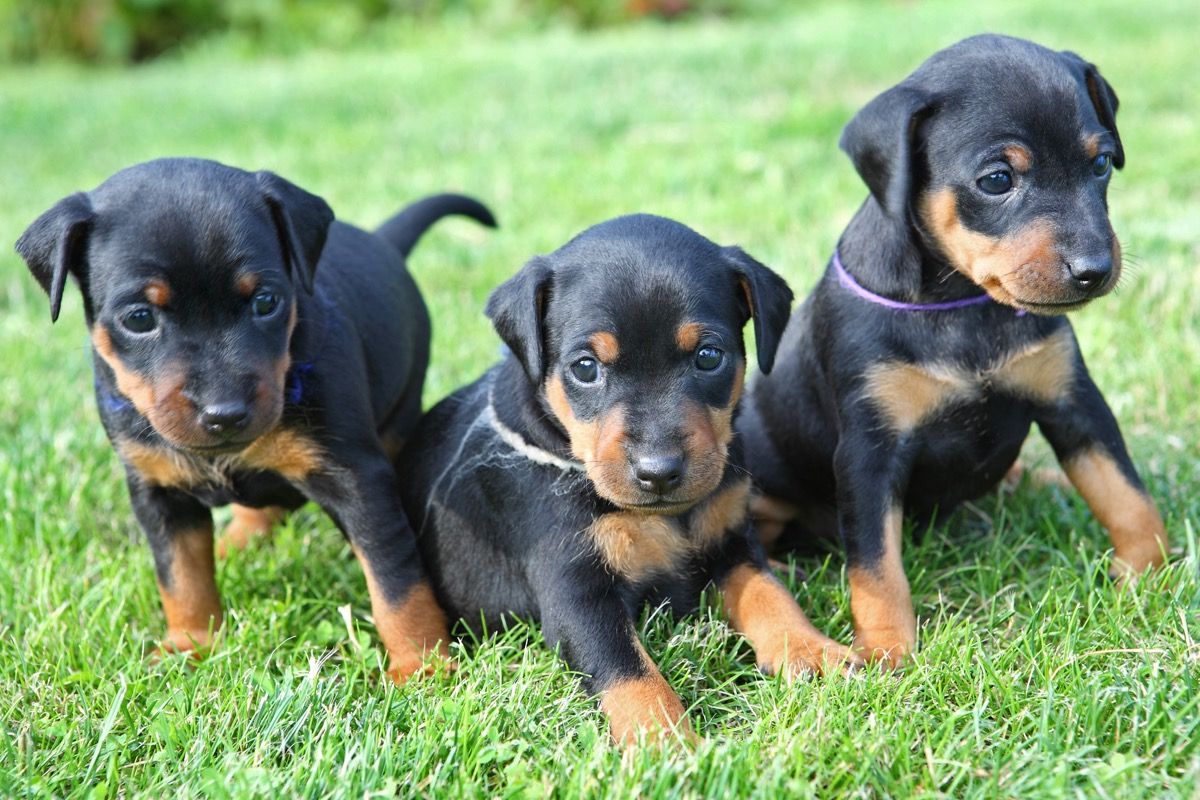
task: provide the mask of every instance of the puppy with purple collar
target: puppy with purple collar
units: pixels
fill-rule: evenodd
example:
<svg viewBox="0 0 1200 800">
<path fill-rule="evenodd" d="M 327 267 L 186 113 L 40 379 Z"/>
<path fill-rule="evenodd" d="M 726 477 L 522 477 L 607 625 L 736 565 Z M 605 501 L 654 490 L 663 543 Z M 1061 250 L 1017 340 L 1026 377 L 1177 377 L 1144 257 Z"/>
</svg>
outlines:
<svg viewBox="0 0 1200 800">
<path fill-rule="evenodd" d="M 903 662 L 916 646 L 916 618 L 901 558 L 901 522 L 907 514 L 923 524 L 992 489 L 1012 467 L 1035 421 L 1072 481 L 1110 535 L 1115 552 L 1111 573 L 1123 579 L 1163 563 L 1167 541 L 1161 517 L 1137 475 L 1112 412 L 1088 373 L 1066 313 L 1110 292 L 1119 278 L 1122 251 L 1108 219 L 1107 190 L 1113 169 L 1126 159 L 1116 124 L 1117 96 L 1096 68 L 1076 55 L 1004 36 L 977 36 L 935 54 L 904 81 L 872 100 L 847 126 L 840 142 L 872 193 L 846 228 L 821 282 L 791 318 L 781 342 L 777 368 L 753 384 L 738 426 L 757 487 L 754 513 L 767 546 L 839 533 L 846 552 L 857 651 L 893 667 Z"/>
</svg>

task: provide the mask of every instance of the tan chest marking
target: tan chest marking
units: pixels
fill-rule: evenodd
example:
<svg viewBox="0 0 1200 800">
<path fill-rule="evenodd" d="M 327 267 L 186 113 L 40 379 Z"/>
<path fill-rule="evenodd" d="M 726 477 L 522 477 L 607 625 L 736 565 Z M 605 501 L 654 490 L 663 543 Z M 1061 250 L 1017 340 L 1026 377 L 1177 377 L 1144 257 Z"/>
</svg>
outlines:
<svg viewBox="0 0 1200 800">
<path fill-rule="evenodd" d="M 973 399 L 979 391 L 977 381 L 969 374 L 952 366 L 937 364 L 921 365 L 899 362 L 882 362 L 869 367 L 864 379 L 865 394 L 887 420 L 892 429 L 904 432 L 911 431 L 948 405 Z"/>
<path fill-rule="evenodd" d="M 688 557 L 721 540 L 727 533 L 743 524 L 746 520 L 750 482 L 747 477 L 718 492 L 696 507 L 689 519 L 689 531 L 685 534 L 677 518 L 660 515 L 647 515 L 630 512 L 615 512 L 603 515 L 592 524 L 589 533 L 599 554 L 611 571 L 635 583 L 655 573 L 676 571 Z"/>
<path fill-rule="evenodd" d="M 691 543 L 698 549 L 702 549 L 721 540 L 728 531 L 741 527 L 747 519 L 750 487 L 750 478 L 745 478 L 716 493 L 703 505 L 694 511 L 690 520 Z"/>
<path fill-rule="evenodd" d="M 321 448 L 312 440 L 296 430 L 277 428 L 258 439 L 237 457 L 236 464 L 246 468 L 274 471 L 291 480 L 301 480 L 323 468 L 323 453 Z"/>
<path fill-rule="evenodd" d="M 611 571 L 633 582 L 641 580 L 656 572 L 671 571 L 679 564 L 690 550 L 688 541 L 674 518 L 658 515 L 646 515 L 627 512 L 614 512 L 600 517 L 593 523 L 589 531 L 596 548 Z"/>
<path fill-rule="evenodd" d="M 1068 394 L 1074 379 L 1074 342 L 1069 332 L 1064 330 L 1011 355 L 995 366 L 980 371 L 970 371 L 954 365 L 941 363 L 917 364 L 896 361 L 878 363 L 868 369 L 864 378 L 865 395 L 884 416 L 893 430 L 904 432 L 911 431 L 946 407 L 979 399 L 987 390 L 995 388 L 1044 404 L 1059 402 Z"/>
<path fill-rule="evenodd" d="M 205 484 L 227 484 L 231 473 L 243 469 L 273 471 L 290 480 L 301 480 L 323 468 L 323 452 L 317 444 L 299 432 L 287 429 L 277 429 L 262 436 L 242 452 L 207 460 L 191 457 L 166 447 L 154 447 L 119 439 L 114 446 L 122 460 L 137 471 L 148 484 L 155 486 L 181 488 L 193 487 Z"/>
<path fill-rule="evenodd" d="M 1068 330 L 1064 330 L 1034 344 L 1013 356 L 992 373 L 991 378 L 996 385 L 1022 397 L 1046 404 L 1058 403 L 1069 393 L 1075 377 L 1075 343 Z"/>
<path fill-rule="evenodd" d="M 195 486 L 207 482 L 207 475 L 191 459 L 165 447 L 152 447 L 129 441 L 116 441 L 115 447 L 122 461 L 137 471 L 149 485 L 164 487 L 186 487 Z"/>
</svg>

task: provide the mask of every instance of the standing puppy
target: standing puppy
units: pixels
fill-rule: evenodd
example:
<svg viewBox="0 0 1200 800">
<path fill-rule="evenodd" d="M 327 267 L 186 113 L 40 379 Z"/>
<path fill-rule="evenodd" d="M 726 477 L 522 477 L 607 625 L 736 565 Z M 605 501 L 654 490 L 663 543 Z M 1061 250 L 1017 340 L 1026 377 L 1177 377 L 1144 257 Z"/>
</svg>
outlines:
<svg viewBox="0 0 1200 800">
<path fill-rule="evenodd" d="M 420 669 L 428 650 L 446 654 L 446 622 L 428 587 L 388 461 L 418 419 L 429 345 L 429 317 L 403 259 L 427 227 L 445 214 L 464 214 L 494 226 L 488 209 L 468 198 L 448 194 L 420 201 L 388 221 L 375 236 L 336 221 L 326 202 L 269 172 L 250 173 L 199 159 L 163 159 L 122 170 L 92 192 L 70 195 L 33 222 L 16 247 L 50 298 L 52 319 L 57 319 L 67 275 L 73 275 L 81 290 L 94 353 L 95 387 L 102 422 L 125 467 L 133 508 L 152 548 L 168 629 L 163 648 L 184 651 L 207 646 L 223 615 L 215 581 L 211 507 L 235 502 L 235 538 L 312 499 L 321 505 L 349 538 L 364 569 L 377 628 L 390 657 L 389 673 L 398 683 Z"/>
<path fill-rule="evenodd" d="M 900 555 L 902 514 L 925 520 L 991 490 L 1013 464 L 1035 420 L 1073 482 L 1110 534 L 1115 549 L 1114 574 L 1125 577 L 1162 563 L 1167 543 L 1163 523 L 1131 463 L 1115 419 L 1089 376 L 1065 313 L 1112 290 L 1120 274 L 1120 246 L 1108 220 L 1106 195 L 1112 169 L 1125 163 L 1116 123 L 1117 96 L 1095 67 L 1073 54 L 1002 36 L 978 36 L 937 53 L 903 82 L 871 101 L 847 126 L 840 141 L 872 193 L 845 230 L 823 279 L 787 325 L 775 371 L 754 384 L 739 426 L 759 491 L 753 510 L 768 544 L 790 523 L 802 537 L 840 532 L 846 551 L 857 648 L 867 656 L 898 665 L 915 646 L 916 623 Z"/>
<path fill-rule="evenodd" d="M 628 745 L 646 728 L 690 733 L 682 704 L 637 638 L 635 619 L 647 602 L 691 611 L 705 585 L 716 583 L 734 626 L 749 638 L 763 671 L 793 675 L 855 660 L 851 653 L 813 629 L 787 590 L 769 572 L 746 512 L 749 483 L 732 429 L 746 366 L 741 329 L 753 315 L 760 367 L 769 372 L 793 296 L 781 278 L 737 248 L 721 248 L 681 224 L 649 215 L 618 218 L 591 228 L 548 257 L 535 258 L 490 296 L 487 313 L 513 353 L 479 380 L 438 404 L 419 425 L 400 467 L 404 498 L 441 603 L 472 626 L 499 624 L 507 614 L 542 621 L 546 638 L 600 697 L 615 739 Z"/>
</svg>

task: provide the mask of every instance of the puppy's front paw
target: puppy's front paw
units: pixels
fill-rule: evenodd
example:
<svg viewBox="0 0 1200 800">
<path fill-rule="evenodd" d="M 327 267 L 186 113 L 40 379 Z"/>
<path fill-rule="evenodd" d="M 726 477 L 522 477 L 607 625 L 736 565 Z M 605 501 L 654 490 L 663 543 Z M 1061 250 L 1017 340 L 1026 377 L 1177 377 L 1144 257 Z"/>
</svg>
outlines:
<svg viewBox="0 0 1200 800">
<path fill-rule="evenodd" d="M 915 633 L 906 628 L 890 627 L 884 628 L 860 629 L 856 631 L 854 649 L 869 662 L 879 664 L 888 669 L 898 669 L 904 666 L 916 648 Z"/>
<path fill-rule="evenodd" d="M 806 679 L 816 676 L 825 676 L 837 673 L 851 674 L 866 665 L 864 659 L 852 649 L 824 636 L 810 636 L 793 643 L 789 640 L 785 650 L 776 657 L 774 663 L 760 664 L 760 669 L 767 674 L 782 674 L 788 682 L 800 679 Z"/>
<path fill-rule="evenodd" d="M 274 526 L 284 518 L 286 511 L 278 507 L 269 507 L 261 509 L 251 508 L 234 504 L 233 509 L 233 518 L 218 538 L 216 544 L 216 557 L 223 559 L 233 552 L 244 550 L 253 542 L 268 538 L 271 534 Z"/>
<path fill-rule="evenodd" d="M 627 750 L 634 750 L 641 744 L 668 744 L 676 740 L 692 745 L 699 741 L 692 727 L 679 697 L 659 675 L 622 681 L 601 691 L 601 708 L 609 719 L 611 736 L 616 743 Z"/>
<path fill-rule="evenodd" d="M 182 653 L 187 654 L 190 658 L 198 660 L 207 654 L 215 644 L 216 634 L 208 629 L 192 629 L 176 628 L 169 629 L 166 638 L 161 641 L 156 649 L 151 653 L 150 660 L 155 663 L 169 656 Z"/>
<path fill-rule="evenodd" d="M 387 672 L 388 677 L 398 686 L 402 686 L 413 678 L 430 677 L 440 672 L 451 673 L 457 670 L 457 663 L 451 657 L 448 649 L 444 643 L 438 642 L 436 649 L 428 651 L 419 651 L 415 648 L 410 652 L 392 654 Z"/>
</svg>

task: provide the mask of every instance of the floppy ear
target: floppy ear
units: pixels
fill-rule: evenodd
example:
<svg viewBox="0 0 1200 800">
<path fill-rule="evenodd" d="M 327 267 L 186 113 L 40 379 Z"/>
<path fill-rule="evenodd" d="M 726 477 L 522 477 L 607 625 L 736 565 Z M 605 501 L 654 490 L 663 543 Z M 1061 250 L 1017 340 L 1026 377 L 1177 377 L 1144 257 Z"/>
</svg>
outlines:
<svg viewBox="0 0 1200 800">
<path fill-rule="evenodd" d="M 490 318 L 497 333 L 516 356 L 533 382 L 538 383 L 542 379 L 544 349 L 542 325 L 549 286 L 553 271 L 551 261 L 541 256 L 532 259 L 515 275 L 495 289 L 489 297 L 485 313 Z"/>
<path fill-rule="evenodd" d="M 901 84 L 886 91 L 872 100 L 856 114 L 843 130 L 839 143 L 840 148 L 849 155 L 856 169 L 879 204 L 892 216 L 901 218 L 905 216 L 911 194 L 916 130 L 922 119 L 932 111 L 935 99 L 927 92 Z"/>
<path fill-rule="evenodd" d="M 771 373 L 777 349 L 790 315 L 793 293 L 786 281 L 772 270 L 746 253 L 740 247 L 726 247 L 721 250 L 735 273 L 747 306 L 747 314 L 753 318 L 758 362 L 760 370 L 765 374 Z"/>
<path fill-rule="evenodd" d="M 15 247 L 27 264 L 30 271 L 49 296 L 52 322 L 58 319 L 68 272 L 74 275 L 86 297 L 86 262 L 85 255 L 87 238 L 94 216 L 90 201 L 85 193 L 77 193 L 63 199 L 33 222 L 17 241 Z"/>
<path fill-rule="evenodd" d="M 1118 168 L 1122 168 L 1126 162 L 1123 147 L 1115 120 L 1119 102 L 1116 94 L 1112 87 L 1100 73 L 1097 67 L 1071 51 L 1062 52 L 1081 72 L 1081 78 L 1091 100 L 1101 124 L 1111 132 L 1116 142 L 1116 148 L 1113 159 L 1113 165 Z"/>
<path fill-rule="evenodd" d="M 254 176 L 270 211 L 289 270 L 307 293 L 312 294 L 315 270 L 326 240 L 329 228 L 334 219 L 333 211 L 323 199 L 304 190 L 269 171 L 258 171 Z"/>
</svg>

